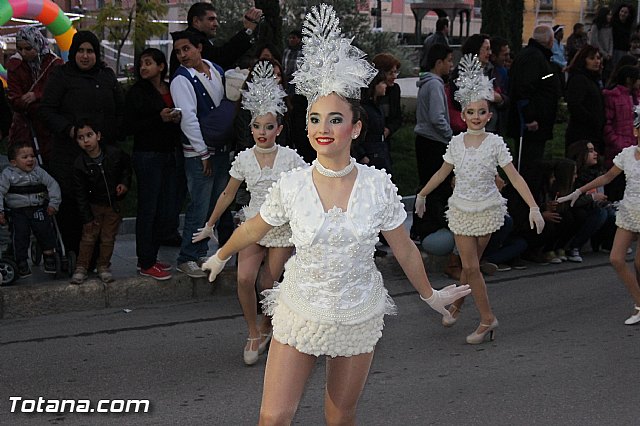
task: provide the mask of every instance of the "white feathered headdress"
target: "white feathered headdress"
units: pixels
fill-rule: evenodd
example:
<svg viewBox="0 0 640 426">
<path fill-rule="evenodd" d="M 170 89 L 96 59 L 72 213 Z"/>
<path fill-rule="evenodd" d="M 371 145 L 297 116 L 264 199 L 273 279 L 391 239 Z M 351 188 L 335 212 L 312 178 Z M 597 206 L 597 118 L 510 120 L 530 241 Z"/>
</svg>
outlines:
<svg viewBox="0 0 640 426">
<path fill-rule="evenodd" d="M 248 90 L 242 90 L 242 107 L 251 112 L 252 122 L 256 117 L 270 113 L 277 115 L 283 115 L 287 109 L 284 100 L 287 94 L 278 83 L 275 76 L 272 64 L 267 61 L 261 61 L 256 63 L 252 71 L 252 82 L 247 82 Z"/>
<path fill-rule="evenodd" d="M 469 103 L 481 100 L 493 101 L 494 95 L 492 80 L 490 80 L 484 75 L 481 63 L 477 60 L 477 55 L 471 54 L 467 54 L 462 57 L 458 66 L 459 70 L 459 75 L 455 82 L 458 89 L 454 95 L 454 99 L 460 103 L 463 110 Z"/>
<path fill-rule="evenodd" d="M 377 73 L 376 69 L 364 59 L 365 53 L 351 44 L 353 38 L 349 39 L 343 37 L 339 25 L 339 21 L 332 6 L 322 3 L 318 8 L 314 6 L 305 18 L 302 31 L 303 35 L 303 42 L 301 63 L 291 82 L 295 85 L 297 93 L 303 95 L 308 99 L 309 107 L 320 97 L 325 96 L 333 92 L 345 98 L 360 99 L 360 89 L 366 87 Z"/>
</svg>

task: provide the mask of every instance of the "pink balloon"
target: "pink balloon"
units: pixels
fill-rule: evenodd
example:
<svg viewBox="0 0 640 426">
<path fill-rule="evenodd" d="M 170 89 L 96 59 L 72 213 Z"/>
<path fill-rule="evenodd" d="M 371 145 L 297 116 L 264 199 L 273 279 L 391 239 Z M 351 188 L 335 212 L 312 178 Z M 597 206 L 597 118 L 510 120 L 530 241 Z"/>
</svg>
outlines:
<svg viewBox="0 0 640 426">
<path fill-rule="evenodd" d="M 27 11 L 29 1 L 27 0 L 9 0 L 9 4 L 10 4 L 13 10 L 13 16 L 16 17 L 20 17 L 24 16 Z"/>
</svg>

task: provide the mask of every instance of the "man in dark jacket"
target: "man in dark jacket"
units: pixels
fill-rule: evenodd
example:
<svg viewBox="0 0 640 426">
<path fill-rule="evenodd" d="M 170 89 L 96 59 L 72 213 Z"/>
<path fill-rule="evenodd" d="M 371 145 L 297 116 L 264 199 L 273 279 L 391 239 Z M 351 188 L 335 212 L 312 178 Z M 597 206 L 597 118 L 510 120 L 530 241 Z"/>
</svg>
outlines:
<svg viewBox="0 0 640 426">
<path fill-rule="evenodd" d="M 519 141 L 522 136 L 519 170 L 521 174 L 526 175 L 526 168 L 530 167 L 543 158 L 546 141 L 552 139 L 560 90 L 560 84 L 550 62 L 554 37 L 552 27 L 541 25 L 534 29 L 533 35 L 528 44 L 515 58 L 510 71 L 510 90 L 509 97 L 511 101 L 509 124 L 509 135 Z"/>
<path fill-rule="evenodd" d="M 436 31 L 425 39 L 422 49 L 420 64 L 421 63 L 426 60 L 427 55 L 429 50 L 433 45 L 438 44 L 443 44 L 449 46 L 448 36 L 449 30 L 449 20 L 445 17 L 441 17 L 436 22 Z"/>
<path fill-rule="evenodd" d="M 239 32 L 222 46 L 214 46 L 211 41 L 216 35 L 219 24 L 216 10 L 211 3 L 199 2 L 193 4 L 188 11 L 187 18 L 188 25 L 185 31 L 194 33 L 202 37 L 203 41 L 202 57 L 221 66 L 225 70 L 232 68 L 237 60 L 248 50 L 251 48 L 253 40 L 255 36 L 254 32 L 262 16 L 262 10 L 252 7 L 243 15 L 243 21 L 244 29 Z M 172 77 L 180 64 L 173 51 L 170 58 L 170 71 L 169 76 Z"/>
</svg>

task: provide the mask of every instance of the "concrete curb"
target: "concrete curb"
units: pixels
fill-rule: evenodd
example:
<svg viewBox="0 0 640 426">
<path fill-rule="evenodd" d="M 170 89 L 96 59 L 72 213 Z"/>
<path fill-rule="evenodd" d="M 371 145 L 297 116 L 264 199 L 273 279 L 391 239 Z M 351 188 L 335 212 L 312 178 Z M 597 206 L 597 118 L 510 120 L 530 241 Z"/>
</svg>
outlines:
<svg viewBox="0 0 640 426">
<path fill-rule="evenodd" d="M 169 280 L 160 282 L 148 277 L 136 276 L 117 280 L 106 285 L 95 278 L 90 279 L 81 285 L 74 285 L 67 282 L 54 281 L 29 285 L 23 285 L 0 287 L 0 319 L 23 318 L 67 312 L 118 307 L 124 308 L 163 302 L 173 302 L 214 297 L 230 297 L 236 295 L 236 272 L 230 269 L 222 272 L 213 285 L 204 278 L 191 278 L 183 274 L 177 274 Z"/>
</svg>

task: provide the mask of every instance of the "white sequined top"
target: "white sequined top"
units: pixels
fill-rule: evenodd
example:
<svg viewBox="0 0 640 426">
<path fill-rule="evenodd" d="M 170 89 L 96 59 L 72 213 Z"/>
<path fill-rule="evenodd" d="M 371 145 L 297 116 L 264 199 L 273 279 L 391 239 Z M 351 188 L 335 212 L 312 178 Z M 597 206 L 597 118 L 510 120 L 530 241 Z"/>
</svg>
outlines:
<svg viewBox="0 0 640 426">
<path fill-rule="evenodd" d="M 512 157 L 504 141 L 501 137 L 489 132 L 478 148 L 471 147 L 467 148 L 464 144 L 464 132 L 452 138 L 443 157 L 444 161 L 454 166 L 455 184 L 453 194 L 449 200 L 449 204 L 468 212 L 482 211 L 487 208 L 498 206 L 504 203 L 503 199 L 495 183 L 495 178 L 497 166 L 503 167 L 512 162 Z"/>
<path fill-rule="evenodd" d="M 637 212 L 640 211 L 640 161 L 636 160 L 635 156 L 636 150 L 636 146 L 629 146 L 631 147 L 624 148 L 613 160 L 614 165 L 623 170 L 626 182 L 623 199 L 621 203 L 632 210 Z"/>
<path fill-rule="evenodd" d="M 282 173 L 301 167 L 308 167 L 307 163 L 293 150 L 287 147 L 282 146 L 278 146 L 272 169 L 268 167 L 261 168 L 255 155 L 253 146 L 239 153 L 232 164 L 229 173 L 231 177 L 241 181 L 246 180 L 247 188 L 251 195 L 249 205 L 243 208 L 246 220 L 258 214 L 267 194 L 273 183 L 279 179 Z"/>
<path fill-rule="evenodd" d="M 336 207 L 325 212 L 312 179 L 312 167 L 287 173 L 274 185 L 260 211 L 261 216 L 268 223 L 276 227 L 289 221 L 292 231 L 292 240 L 296 248 L 296 254 L 285 264 L 285 277 L 279 288 L 281 300 L 303 317 L 317 321 L 355 324 L 366 320 L 377 314 L 393 313 L 394 308 L 383 285 L 382 278 L 374 263 L 373 255 L 380 230 L 393 230 L 402 225 L 406 217 L 404 206 L 390 177 L 383 171 L 357 164 L 358 172 L 346 211 Z"/>
</svg>

